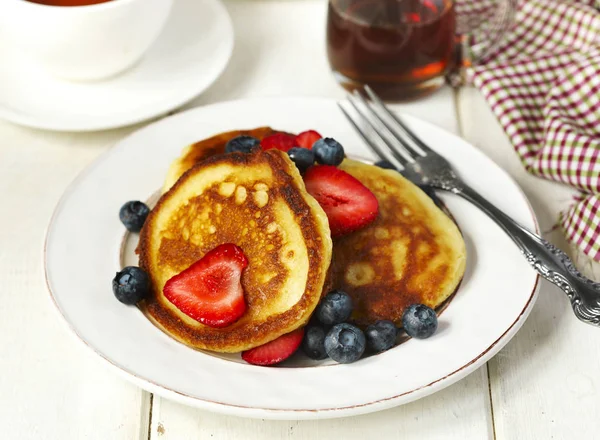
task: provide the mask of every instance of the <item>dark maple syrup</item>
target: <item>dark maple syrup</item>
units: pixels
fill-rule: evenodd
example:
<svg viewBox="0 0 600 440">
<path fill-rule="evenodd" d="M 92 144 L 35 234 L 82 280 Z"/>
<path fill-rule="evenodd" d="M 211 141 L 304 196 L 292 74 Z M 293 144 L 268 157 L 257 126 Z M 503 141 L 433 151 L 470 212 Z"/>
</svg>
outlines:
<svg viewBox="0 0 600 440">
<path fill-rule="evenodd" d="M 327 47 L 329 62 L 337 78 L 344 87 L 351 89 L 362 84 L 368 84 L 385 100 L 400 100 L 419 96 L 439 87 L 443 82 L 443 77 L 452 66 L 455 40 L 455 13 L 452 0 L 330 0 L 327 24 Z"/>
</svg>

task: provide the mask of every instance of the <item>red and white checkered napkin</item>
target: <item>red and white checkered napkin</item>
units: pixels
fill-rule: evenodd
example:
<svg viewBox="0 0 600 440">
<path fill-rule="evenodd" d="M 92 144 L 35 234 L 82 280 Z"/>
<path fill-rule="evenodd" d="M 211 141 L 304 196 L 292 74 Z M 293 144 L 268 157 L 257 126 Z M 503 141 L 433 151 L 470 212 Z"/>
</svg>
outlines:
<svg viewBox="0 0 600 440">
<path fill-rule="evenodd" d="M 600 262 L 600 11 L 600 1 L 529 0 L 521 3 L 515 24 L 507 39 L 493 55 L 471 70 L 470 81 L 482 92 L 510 139 L 527 170 L 534 174 L 571 185 L 581 191 L 581 195 L 560 219 L 569 239 L 579 245 L 585 253 Z"/>
</svg>

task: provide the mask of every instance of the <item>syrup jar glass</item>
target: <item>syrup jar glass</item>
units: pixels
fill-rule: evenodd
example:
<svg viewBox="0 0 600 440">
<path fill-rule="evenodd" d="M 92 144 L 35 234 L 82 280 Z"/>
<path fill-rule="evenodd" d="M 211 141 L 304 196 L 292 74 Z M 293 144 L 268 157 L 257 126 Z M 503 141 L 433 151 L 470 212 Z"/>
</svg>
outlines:
<svg viewBox="0 0 600 440">
<path fill-rule="evenodd" d="M 446 75 L 478 62 L 493 52 L 514 21 L 517 0 L 329 0 L 327 23 L 327 52 L 331 68 L 338 82 L 349 90 L 367 83 L 385 100 L 403 100 L 422 96 L 440 87 Z"/>
</svg>

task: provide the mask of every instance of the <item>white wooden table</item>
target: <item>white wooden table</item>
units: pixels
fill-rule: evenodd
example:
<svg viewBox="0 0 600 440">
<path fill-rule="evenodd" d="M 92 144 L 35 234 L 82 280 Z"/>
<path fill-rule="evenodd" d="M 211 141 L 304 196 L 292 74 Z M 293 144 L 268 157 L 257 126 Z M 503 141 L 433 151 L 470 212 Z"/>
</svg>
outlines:
<svg viewBox="0 0 600 440">
<path fill-rule="evenodd" d="M 47 223 L 55 205 L 67 185 L 87 164 L 136 127 L 90 134 L 55 133 L 26 129 L 0 120 L 0 439 L 13 440 L 29 439 L 168 440 L 203 439 L 267 440 L 274 439 L 559 439 L 600 438 L 600 330 L 576 321 L 562 292 L 543 281 L 539 300 L 521 331 L 494 359 L 464 380 L 432 396 L 404 406 L 374 414 L 347 419 L 312 421 L 265 421 L 223 416 L 187 407 L 154 396 L 119 378 L 68 333 L 53 309 L 43 281 L 41 251 Z M 329 73 L 324 45 L 325 0 L 250 1 L 240 0 L 227 2 L 237 32 L 235 53 L 226 72 L 212 88 L 186 107 L 251 96 L 304 95 L 339 98 L 344 95 Z M 445 88 L 428 99 L 397 107 L 464 136 L 510 173 L 529 196 L 546 237 L 564 249 L 565 245 L 560 230 L 553 230 L 560 211 L 566 209 L 574 192 L 565 187 L 527 175 L 491 112 L 476 91 L 468 88 L 456 93 Z M 581 256 L 575 255 L 585 272 L 597 277 L 600 270 Z"/>
</svg>

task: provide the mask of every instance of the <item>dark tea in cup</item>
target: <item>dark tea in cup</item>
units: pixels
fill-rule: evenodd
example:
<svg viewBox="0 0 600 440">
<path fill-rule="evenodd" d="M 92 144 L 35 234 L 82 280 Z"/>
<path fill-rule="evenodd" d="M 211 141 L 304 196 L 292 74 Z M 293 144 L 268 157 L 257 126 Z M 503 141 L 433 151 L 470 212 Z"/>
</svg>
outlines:
<svg viewBox="0 0 600 440">
<path fill-rule="evenodd" d="M 113 0 L 26 0 L 30 2 L 47 5 L 54 6 L 84 6 L 102 3 L 108 2 Z"/>
<path fill-rule="evenodd" d="M 443 78 L 453 64 L 456 24 L 453 0 L 329 0 L 327 27 L 327 47 L 329 62 L 339 82 L 349 90 L 363 84 L 369 84 L 379 95 L 388 100 L 399 100 L 420 96 L 443 85 Z"/>
</svg>

